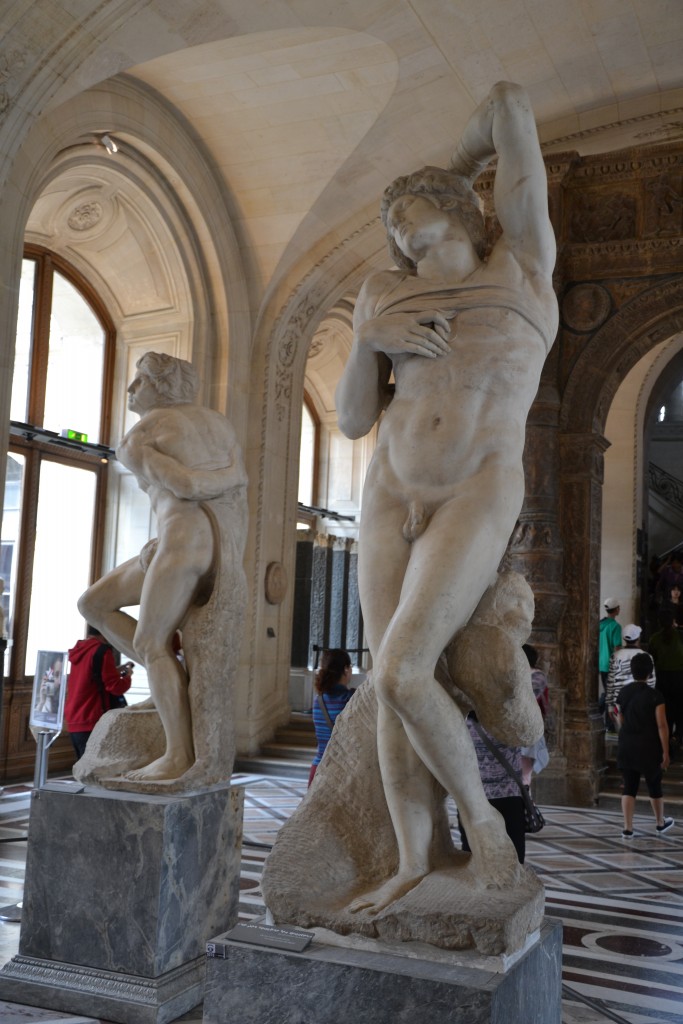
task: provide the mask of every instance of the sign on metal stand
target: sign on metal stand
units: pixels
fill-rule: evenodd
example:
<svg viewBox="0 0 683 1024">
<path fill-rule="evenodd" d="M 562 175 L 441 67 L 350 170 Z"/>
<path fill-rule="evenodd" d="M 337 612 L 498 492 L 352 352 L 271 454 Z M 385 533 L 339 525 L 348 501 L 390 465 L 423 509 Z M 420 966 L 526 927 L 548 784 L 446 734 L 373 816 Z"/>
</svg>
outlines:
<svg viewBox="0 0 683 1024">
<path fill-rule="evenodd" d="M 34 789 L 40 789 L 45 785 L 47 778 L 48 749 L 57 738 L 62 731 L 66 684 L 66 668 L 68 656 L 67 652 L 38 650 L 36 668 L 34 679 L 29 725 L 37 743 L 36 760 L 34 776 Z"/>
</svg>

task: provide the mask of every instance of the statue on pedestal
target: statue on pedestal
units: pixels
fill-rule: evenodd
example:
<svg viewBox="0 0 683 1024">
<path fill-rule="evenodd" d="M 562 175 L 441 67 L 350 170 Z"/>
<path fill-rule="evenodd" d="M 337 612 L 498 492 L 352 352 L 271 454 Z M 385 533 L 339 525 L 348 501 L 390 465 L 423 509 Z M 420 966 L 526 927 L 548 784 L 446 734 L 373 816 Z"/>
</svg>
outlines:
<svg viewBox="0 0 683 1024">
<path fill-rule="evenodd" d="M 523 453 L 526 421 L 559 320 L 552 280 L 556 245 L 548 211 L 545 169 L 527 96 L 519 86 L 498 82 L 467 124 L 448 171 L 430 166 L 395 181 L 384 193 L 381 210 L 392 253 L 400 269 L 373 273 L 363 284 L 355 307 L 353 348 L 337 391 L 339 425 L 348 438 L 364 437 L 381 417 L 377 445 L 365 482 L 359 544 L 359 584 L 367 639 L 372 655 L 372 696 L 339 718 L 366 719 L 361 731 L 367 745 L 374 714 L 381 794 L 396 854 L 357 873 L 355 881 L 343 883 L 330 900 L 352 897 L 326 919 L 330 928 L 375 934 L 412 891 L 431 886 L 430 877 L 447 861 L 466 870 L 470 886 L 499 893 L 520 887 L 523 873 L 500 816 L 487 802 L 458 697 L 444 685 L 436 666 L 448 663 L 462 703 L 485 707 L 486 727 L 505 742 L 529 743 L 543 728 L 520 647 L 530 631 L 533 595 L 519 596 L 497 574 L 524 497 Z M 293 817 L 281 833 L 263 879 L 266 899 L 277 920 L 290 910 L 278 904 L 296 831 L 304 826 Z M 486 230 L 472 182 L 492 157 L 498 157 L 493 196 L 502 233 L 485 260 Z M 443 797 L 454 796 L 473 851 L 463 862 L 443 842 Z M 342 801 L 331 775 L 344 754 L 333 746 L 329 773 L 324 759 L 308 800 Z M 487 635 L 479 671 L 462 638 Z M 317 911 L 299 916 L 299 923 L 321 921 Z M 497 612 L 487 625 L 483 612 L 489 604 Z M 475 677 L 457 667 L 474 662 Z M 442 654 L 460 645 L 459 657 Z M 300 812 L 315 829 L 304 803 Z"/>
<path fill-rule="evenodd" d="M 195 369 L 187 361 L 150 351 L 137 362 L 137 375 L 128 388 L 128 406 L 141 420 L 124 436 L 117 450 L 117 459 L 136 476 L 139 485 L 149 496 L 159 535 L 144 546 L 141 552 L 100 579 L 79 599 L 79 611 L 124 655 L 145 666 L 151 695 L 149 702 L 109 714 L 100 721 L 73 773 L 82 781 L 95 781 L 112 788 L 177 791 L 229 779 L 234 753 L 230 687 L 239 651 L 247 586 L 242 563 L 247 531 L 246 474 L 233 427 L 222 414 L 195 404 L 199 383 Z M 141 715 L 153 711 L 147 738 L 140 749 Z M 179 632 L 182 636 L 183 662 L 178 658 L 173 645 Z M 121 609 L 139 604 L 138 620 Z"/>
</svg>

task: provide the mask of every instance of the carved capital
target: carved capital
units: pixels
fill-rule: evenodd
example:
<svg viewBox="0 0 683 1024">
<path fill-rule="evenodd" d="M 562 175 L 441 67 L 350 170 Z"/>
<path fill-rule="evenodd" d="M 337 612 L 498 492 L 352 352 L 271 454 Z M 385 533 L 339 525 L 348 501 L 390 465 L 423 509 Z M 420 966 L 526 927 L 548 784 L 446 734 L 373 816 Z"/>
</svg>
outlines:
<svg viewBox="0 0 683 1024">
<path fill-rule="evenodd" d="M 604 477 L 604 452 L 610 447 L 610 443 L 604 436 L 593 433 L 579 433 L 573 434 L 565 433 L 560 435 L 559 441 L 563 475 L 563 480 L 567 481 L 571 477 L 579 477 L 584 481 L 588 479 L 602 485 Z"/>
</svg>

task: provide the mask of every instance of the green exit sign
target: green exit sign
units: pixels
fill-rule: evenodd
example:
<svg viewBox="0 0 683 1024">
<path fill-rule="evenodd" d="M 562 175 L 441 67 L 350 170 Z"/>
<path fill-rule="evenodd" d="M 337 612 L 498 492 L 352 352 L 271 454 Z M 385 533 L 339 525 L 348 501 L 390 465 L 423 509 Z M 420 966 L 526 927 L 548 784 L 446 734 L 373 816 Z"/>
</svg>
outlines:
<svg viewBox="0 0 683 1024">
<path fill-rule="evenodd" d="M 62 430 L 62 436 L 69 440 L 72 440 L 79 443 L 88 443 L 88 434 L 71 429 Z"/>
</svg>

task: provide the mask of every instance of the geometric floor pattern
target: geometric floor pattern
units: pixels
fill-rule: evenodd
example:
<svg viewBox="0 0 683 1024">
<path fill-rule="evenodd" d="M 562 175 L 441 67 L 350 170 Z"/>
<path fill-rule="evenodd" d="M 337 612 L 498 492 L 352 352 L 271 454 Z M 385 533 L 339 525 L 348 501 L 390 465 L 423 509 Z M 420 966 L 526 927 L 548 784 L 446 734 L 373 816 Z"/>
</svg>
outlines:
<svg viewBox="0 0 683 1024">
<path fill-rule="evenodd" d="M 621 814 L 593 809 L 543 807 L 546 825 L 542 832 L 527 837 L 527 860 L 546 885 L 546 914 L 563 921 L 563 1024 L 604 1024 L 607 1020 L 625 1024 L 683 1024 L 683 821 L 664 836 L 655 835 L 653 818 L 635 817 L 636 838 L 627 842 L 621 839 Z M 234 782 L 245 786 L 244 840 L 241 870 L 240 921 L 260 918 L 265 913 L 259 884 L 264 861 L 279 829 L 305 795 L 306 780 L 254 775 L 235 775 Z M 30 786 L 8 786 L 0 795 L 0 907 L 15 904 L 22 899 Z M 0 1002 L 1 1024 L 86 1024 L 90 1019 Z M 18 950 L 19 924 L 0 920 L 0 966 Z M 202 1021 L 200 1007 L 180 1019 L 188 1024 Z M 451 807 L 453 826 L 456 808 Z"/>
</svg>

